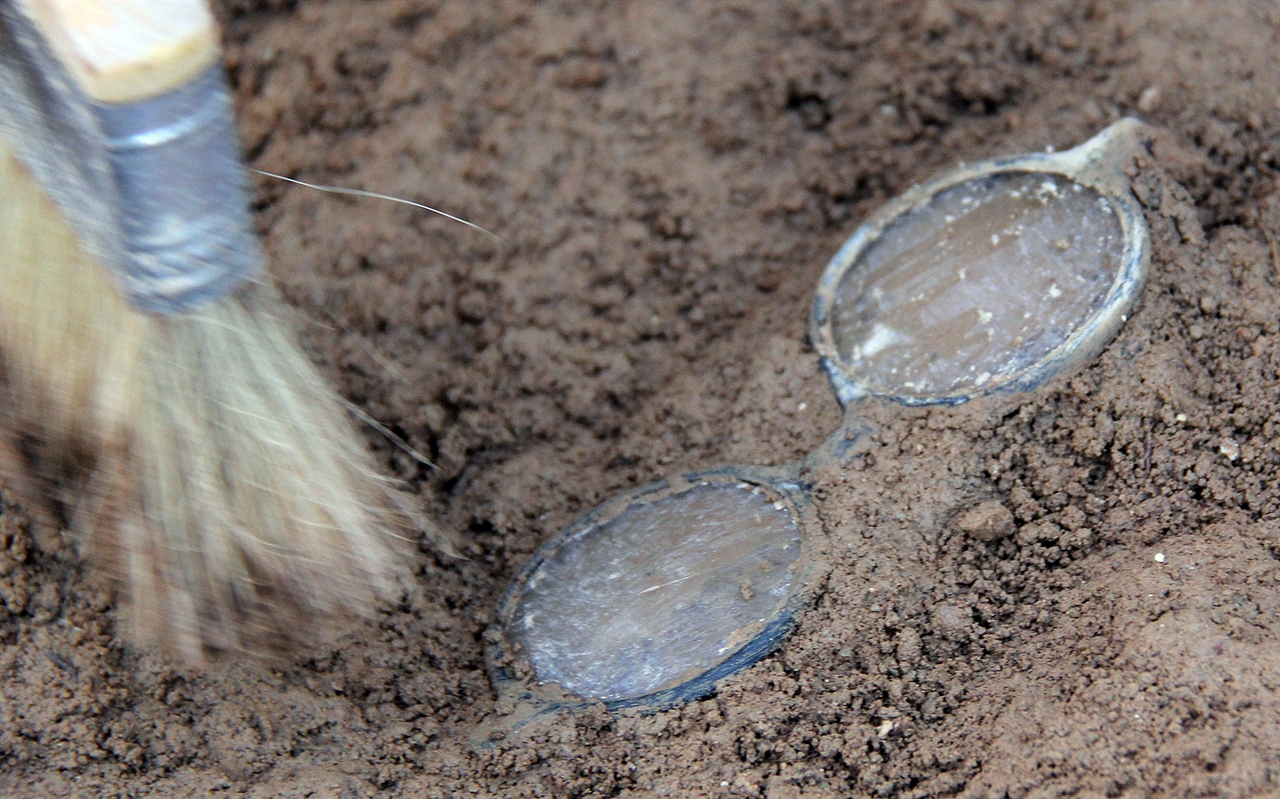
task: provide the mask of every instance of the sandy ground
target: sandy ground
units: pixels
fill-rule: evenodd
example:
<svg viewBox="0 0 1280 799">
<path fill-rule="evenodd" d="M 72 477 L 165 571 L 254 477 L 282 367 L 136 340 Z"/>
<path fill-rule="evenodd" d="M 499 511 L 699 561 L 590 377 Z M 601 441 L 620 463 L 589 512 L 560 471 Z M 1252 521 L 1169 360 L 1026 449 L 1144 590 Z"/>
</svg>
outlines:
<svg viewBox="0 0 1280 799">
<path fill-rule="evenodd" d="M 277 280 L 298 311 L 304 341 L 344 394 L 437 461 L 438 471 L 421 467 L 370 432 L 383 463 L 418 489 L 468 558 L 456 561 L 425 548 L 416 592 L 370 627 L 279 670 L 232 663 L 200 672 L 133 649 L 117 635 L 112 601 L 66 547 L 50 554 L 37 548 L 22 509 L 6 503 L 0 521 L 0 794 L 7 796 L 646 796 L 839 797 L 1262 796 L 1280 784 L 1280 391 L 1279 10 L 1270 2 L 637 2 L 230 2 L 221 5 L 248 156 L 257 168 L 439 204 L 500 234 L 502 243 L 412 209 L 259 180 L 259 217 Z M 1123 114 L 1139 114 L 1164 131 L 1132 172 L 1153 233 L 1152 275 L 1141 308 L 1097 362 L 1030 395 L 945 410 L 862 409 L 877 432 L 855 468 L 813 475 L 833 566 L 818 603 L 778 653 L 723 684 L 715 697 L 655 716 L 561 715 L 477 748 L 472 732 L 502 715 L 483 665 L 483 634 L 504 585 L 547 536 L 614 492 L 667 475 L 730 463 L 784 464 L 812 451 L 842 418 L 806 338 L 808 301 L 825 263 L 860 220 L 887 199 L 961 161 L 1076 144 Z M 956 529 L 957 514 L 995 498 L 1017 519 L 1013 535 L 985 544 Z"/>
</svg>

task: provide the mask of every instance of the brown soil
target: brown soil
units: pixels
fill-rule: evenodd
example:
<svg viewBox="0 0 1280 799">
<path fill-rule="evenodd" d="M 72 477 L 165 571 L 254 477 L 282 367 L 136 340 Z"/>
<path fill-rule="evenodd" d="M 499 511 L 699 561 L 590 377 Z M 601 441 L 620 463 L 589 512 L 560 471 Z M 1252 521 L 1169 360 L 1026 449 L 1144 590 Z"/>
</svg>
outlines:
<svg viewBox="0 0 1280 799">
<path fill-rule="evenodd" d="M 46 554 L 12 504 L 0 516 L 0 794 L 8 796 L 769 796 L 1250 796 L 1280 790 L 1280 390 L 1280 182 L 1280 13 L 1272 2 L 803 2 L 230 2 L 221 6 L 249 156 L 258 168 L 439 204 L 500 233 L 503 243 L 408 208 L 260 181 L 261 221 L 277 278 L 305 321 L 303 337 L 344 393 L 439 462 L 427 471 L 370 433 L 386 466 L 419 487 L 443 525 L 457 532 L 466 561 L 426 551 L 417 593 L 366 630 L 277 671 L 237 663 L 199 672 L 130 648 L 116 634 L 114 609 L 67 548 Z M 814 476 L 834 566 L 818 603 L 778 653 L 724 684 L 715 697 L 655 716 L 562 715 L 477 749 L 471 733 L 498 712 L 482 659 L 483 631 L 504 585 L 544 539 L 613 492 L 666 475 L 729 463 L 785 464 L 816 448 L 842 416 L 806 342 L 808 302 L 824 263 L 865 215 L 901 190 L 960 161 L 1074 144 L 1124 113 L 1139 113 L 1165 130 L 1133 181 L 1153 231 L 1152 275 L 1141 309 L 1097 363 L 1030 396 L 940 410 L 866 407 L 877 434 L 854 468 Z M 1017 530 L 988 543 L 962 532 L 958 518 L 992 498 L 1013 512 Z"/>
</svg>

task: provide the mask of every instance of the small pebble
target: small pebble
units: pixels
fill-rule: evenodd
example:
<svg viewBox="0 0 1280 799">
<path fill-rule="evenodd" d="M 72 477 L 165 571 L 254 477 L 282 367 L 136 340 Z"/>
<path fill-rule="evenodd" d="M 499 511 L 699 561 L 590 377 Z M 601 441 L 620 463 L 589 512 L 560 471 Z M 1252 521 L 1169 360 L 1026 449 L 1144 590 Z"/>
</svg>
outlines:
<svg viewBox="0 0 1280 799">
<path fill-rule="evenodd" d="M 1161 99 L 1161 90 L 1159 86 L 1152 85 L 1145 89 L 1141 94 L 1137 102 L 1137 107 L 1140 112 L 1146 114 L 1150 114 L 1157 110 L 1160 105 Z"/>
<path fill-rule="evenodd" d="M 1166 557 L 1164 553 L 1155 553 L 1154 558 L 1155 562 L 1160 563 L 1166 563 Z"/>
</svg>

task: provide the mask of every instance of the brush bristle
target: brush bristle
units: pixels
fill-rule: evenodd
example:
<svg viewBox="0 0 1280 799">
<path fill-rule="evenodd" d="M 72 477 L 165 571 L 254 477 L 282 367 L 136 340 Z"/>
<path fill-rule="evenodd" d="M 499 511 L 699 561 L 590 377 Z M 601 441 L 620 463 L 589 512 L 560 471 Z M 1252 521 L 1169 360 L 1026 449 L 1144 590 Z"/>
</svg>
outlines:
<svg viewBox="0 0 1280 799">
<path fill-rule="evenodd" d="M 352 617 L 369 616 L 380 603 L 396 601 L 408 572 L 409 530 L 422 530 L 448 550 L 449 543 L 412 511 L 408 498 L 378 473 L 336 397 L 301 351 L 282 317 L 284 308 L 269 285 L 249 284 L 233 296 L 193 313 L 166 318 L 138 313 L 121 300 L 104 269 L 79 248 L 75 235 L 30 174 L 0 144 L 0 363 L 3 391 L 0 418 L 46 490 L 58 502 L 83 552 L 125 585 L 129 624 L 138 641 L 162 645 L 197 663 L 222 652 L 273 655 L 322 639 Z"/>
</svg>

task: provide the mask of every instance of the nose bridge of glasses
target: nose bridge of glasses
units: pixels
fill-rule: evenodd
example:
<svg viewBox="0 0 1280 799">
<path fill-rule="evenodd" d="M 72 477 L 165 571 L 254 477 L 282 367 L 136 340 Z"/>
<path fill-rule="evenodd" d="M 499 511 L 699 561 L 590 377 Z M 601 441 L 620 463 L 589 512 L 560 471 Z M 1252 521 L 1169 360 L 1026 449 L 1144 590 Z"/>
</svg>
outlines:
<svg viewBox="0 0 1280 799">
<path fill-rule="evenodd" d="M 811 480 L 811 475 L 818 474 L 828 469 L 846 469 L 851 467 L 859 457 L 865 456 L 873 444 L 872 439 L 873 427 L 857 413 L 847 412 L 838 428 L 825 439 L 819 446 L 802 460 L 799 470 L 800 479 L 807 485 Z"/>
</svg>

